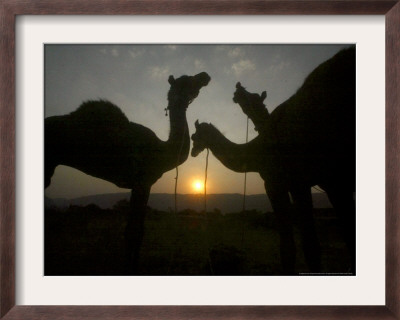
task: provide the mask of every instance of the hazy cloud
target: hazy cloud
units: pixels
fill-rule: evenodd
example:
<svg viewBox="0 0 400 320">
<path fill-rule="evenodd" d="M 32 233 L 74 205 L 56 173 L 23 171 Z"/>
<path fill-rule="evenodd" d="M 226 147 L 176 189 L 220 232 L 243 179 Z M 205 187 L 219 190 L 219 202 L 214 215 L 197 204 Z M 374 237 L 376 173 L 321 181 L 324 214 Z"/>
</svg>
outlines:
<svg viewBox="0 0 400 320">
<path fill-rule="evenodd" d="M 118 49 L 114 48 L 111 50 L 111 55 L 114 57 L 118 57 L 119 56 L 119 52 Z"/>
<path fill-rule="evenodd" d="M 106 55 L 110 55 L 114 57 L 118 57 L 119 56 L 119 52 L 117 48 L 113 47 L 114 48 L 106 47 L 104 48 L 103 48 L 99 50 L 102 54 Z"/>
<path fill-rule="evenodd" d="M 246 72 L 253 71 L 257 68 L 256 67 L 254 63 L 250 60 L 246 59 L 243 59 L 238 62 L 234 63 L 231 68 L 233 72 L 237 75 L 240 75 Z"/>
<path fill-rule="evenodd" d="M 267 72 L 269 72 L 274 75 L 281 72 L 286 69 L 290 66 L 290 62 L 288 61 L 279 61 L 281 62 L 277 62 L 268 68 Z"/>
<path fill-rule="evenodd" d="M 196 70 L 202 70 L 206 69 L 206 64 L 204 63 L 205 62 L 199 59 L 195 59 L 194 63 Z"/>
<path fill-rule="evenodd" d="M 234 58 L 241 57 L 245 55 L 245 50 L 243 48 L 239 47 L 235 47 L 235 48 L 229 50 L 228 52 L 228 56 L 232 58 Z"/>
<path fill-rule="evenodd" d="M 132 59 L 134 59 L 138 57 L 143 55 L 145 52 L 145 50 L 143 49 L 139 50 L 130 50 L 128 51 L 129 55 Z"/>
<path fill-rule="evenodd" d="M 165 79 L 169 77 L 170 71 L 169 67 L 163 67 L 155 66 L 149 68 L 148 72 L 151 78 L 158 79 Z"/>
<path fill-rule="evenodd" d="M 177 50 L 177 46 L 175 45 L 167 45 L 164 47 L 170 50 L 175 51 Z"/>
</svg>

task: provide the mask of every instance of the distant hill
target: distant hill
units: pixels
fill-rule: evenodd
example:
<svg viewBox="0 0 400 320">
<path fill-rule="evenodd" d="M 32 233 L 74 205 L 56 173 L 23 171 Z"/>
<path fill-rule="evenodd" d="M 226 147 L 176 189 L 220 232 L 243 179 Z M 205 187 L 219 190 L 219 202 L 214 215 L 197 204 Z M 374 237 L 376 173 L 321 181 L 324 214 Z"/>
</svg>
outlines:
<svg viewBox="0 0 400 320">
<path fill-rule="evenodd" d="M 65 199 L 61 198 L 53 199 L 45 197 L 45 207 L 52 207 L 65 208 L 71 205 L 85 206 L 93 203 L 103 209 L 107 209 L 111 208 L 119 201 L 125 199 L 129 201 L 130 193 L 114 193 L 112 194 L 105 194 L 89 196 L 72 199 Z M 223 213 L 231 213 L 241 211 L 243 204 L 243 195 L 239 194 L 209 194 L 207 197 L 207 211 L 219 210 Z M 178 194 L 177 199 L 178 210 L 191 209 L 199 212 L 204 210 L 204 199 L 203 195 L 185 194 Z M 154 209 L 165 211 L 174 210 L 175 205 L 174 194 L 154 193 L 150 195 L 148 205 Z M 260 194 L 256 195 L 246 195 L 246 210 L 256 210 L 262 212 L 273 211 L 270 202 L 266 194 Z M 315 208 L 330 208 L 331 206 L 326 194 L 322 193 L 313 193 L 313 202 Z"/>
</svg>

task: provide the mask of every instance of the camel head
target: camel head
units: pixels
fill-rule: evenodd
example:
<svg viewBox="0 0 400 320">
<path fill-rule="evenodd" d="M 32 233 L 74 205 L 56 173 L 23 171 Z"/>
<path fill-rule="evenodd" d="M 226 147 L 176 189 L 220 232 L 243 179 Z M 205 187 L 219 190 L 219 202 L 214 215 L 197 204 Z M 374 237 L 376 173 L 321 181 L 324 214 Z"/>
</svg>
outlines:
<svg viewBox="0 0 400 320">
<path fill-rule="evenodd" d="M 239 81 L 236 85 L 236 90 L 234 93 L 233 101 L 238 104 L 239 104 L 243 111 L 255 124 L 261 122 L 267 118 L 269 114 L 264 103 L 264 101 L 267 95 L 265 90 L 260 95 L 255 93 L 250 93 L 243 87 Z"/>
<path fill-rule="evenodd" d="M 169 102 L 168 109 L 177 108 L 187 108 L 190 103 L 197 97 L 202 87 L 207 86 L 211 78 L 206 72 L 203 72 L 193 76 L 182 76 L 176 79 L 170 74 L 168 81 L 171 86 L 168 95 L 168 100 Z"/>
<path fill-rule="evenodd" d="M 191 152 L 191 156 L 193 157 L 197 157 L 203 150 L 207 148 L 208 134 L 209 136 L 209 130 L 208 130 L 211 125 L 212 124 L 204 123 L 199 124 L 198 120 L 197 119 L 195 123 L 195 128 L 196 130 L 194 134 L 192 134 L 191 138 L 193 142 L 193 146 Z"/>
</svg>

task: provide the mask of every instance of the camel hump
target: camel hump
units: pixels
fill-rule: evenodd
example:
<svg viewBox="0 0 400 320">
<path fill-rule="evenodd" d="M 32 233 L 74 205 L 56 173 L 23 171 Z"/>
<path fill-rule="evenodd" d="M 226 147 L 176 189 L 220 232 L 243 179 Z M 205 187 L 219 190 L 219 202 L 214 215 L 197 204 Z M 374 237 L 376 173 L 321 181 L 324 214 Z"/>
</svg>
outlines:
<svg viewBox="0 0 400 320">
<path fill-rule="evenodd" d="M 356 62 L 355 49 L 354 45 L 340 51 L 330 59 L 322 63 L 308 75 L 304 82 L 303 87 L 312 87 L 325 85 L 339 89 L 346 86 L 352 90 L 354 90 L 355 82 L 355 64 Z M 298 90 L 304 89 L 302 87 Z"/>
<path fill-rule="evenodd" d="M 92 122 L 112 123 L 116 123 L 120 125 L 128 125 L 129 121 L 125 114 L 121 110 L 121 109 L 112 103 L 108 101 L 104 100 L 90 100 L 82 103 L 79 108 L 70 114 L 73 117 L 79 118 L 79 121 Z"/>
</svg>

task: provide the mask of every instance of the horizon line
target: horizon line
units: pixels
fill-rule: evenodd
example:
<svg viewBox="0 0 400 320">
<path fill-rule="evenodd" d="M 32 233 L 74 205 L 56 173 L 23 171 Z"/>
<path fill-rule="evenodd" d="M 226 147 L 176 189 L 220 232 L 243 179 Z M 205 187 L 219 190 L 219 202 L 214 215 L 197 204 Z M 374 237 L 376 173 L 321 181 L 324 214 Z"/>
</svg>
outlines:
<svg viewBox="0 0 400 320">
<path fill-rule="evenodd" d="M 50 199 L 65 199 L 69 200 L 73 199 L 89 197 L 98 196 L 104 196 L 122 194 L 129 194 L 130 192 L 128 191 L 126 192 L 119 192 L 103 193 L 88 195 L 84 195 L 72 197 L 52 197 L 44 195 L 46 197 Z M 231 193 L 207 193 L 207 196 L 214 195 L 235 195 L 244 196 L 244 194 L 242 193 L 235 192 Z M 177 193 L 177 196 L 188 196 L 186 195 L 195 196 L 204 196 L 204 193 Z M 170 195 L 174 196 L 175 194 L 174 193 L 160 192 L 156 192 L 152 193 L 151 191 L 150 195 L 155 194 Z M 246 196 L 255 196 L 262 195 L 268 196 L 266 192 L 264 193 L 258 193 L 246 194 Z M 312 190 L 311 193 L 314 194 L 324 194 L 325 192 L 318 191 Z"/>
</svg>

